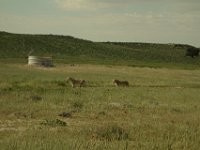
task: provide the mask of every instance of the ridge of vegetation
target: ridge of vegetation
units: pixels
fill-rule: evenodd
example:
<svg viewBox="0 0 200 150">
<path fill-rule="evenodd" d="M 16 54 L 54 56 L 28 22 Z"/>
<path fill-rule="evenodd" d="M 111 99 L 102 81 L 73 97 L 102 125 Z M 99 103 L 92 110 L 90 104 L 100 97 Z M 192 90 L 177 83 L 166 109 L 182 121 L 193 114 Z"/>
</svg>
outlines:
<svg viewBox="0 0 200 150">
<path fill-rule="evenodd" d="M 55 35 L 50 34 L 48 35 L 42 35 L 20 34 L 15 34 L 4 32 L 0 32 L 0 59 L 3 60 L 10 58 L 17 59 L 22 59 L 22 57 L 25 61 L 27 57 L 32 51 L 31 55 L 42 56 L 52 56 L 56 62 L 75 63 L 107 64 L 114 65 L 142 66 L 153 67 L 170 67 L 193 68 L 199 68 L 200 64 L 199 57 L 191 58 L 193 57 L 186 56 L 187 50 L 194 47 L 190 45 L 178 44 L 162 44 L 150 43 L 110 42 L 96 42 L 75 38 L 71 36 Z"/>
</svg>

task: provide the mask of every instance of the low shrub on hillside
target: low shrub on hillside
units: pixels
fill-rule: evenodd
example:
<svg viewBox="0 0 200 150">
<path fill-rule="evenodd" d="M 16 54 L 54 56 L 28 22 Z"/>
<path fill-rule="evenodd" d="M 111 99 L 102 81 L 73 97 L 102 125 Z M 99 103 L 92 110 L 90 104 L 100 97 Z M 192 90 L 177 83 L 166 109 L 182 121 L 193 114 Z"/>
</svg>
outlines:
<svg viewBox="0 0 200 150">
<path fill-rule="evenodd" d="M 192 47 L 190 48 L 188 48 L 186 52 L 186 56 L 189 56 L 193 58 L 199 56 L 199 54 L 200 50 L 198 48 Z"/>
</svg>

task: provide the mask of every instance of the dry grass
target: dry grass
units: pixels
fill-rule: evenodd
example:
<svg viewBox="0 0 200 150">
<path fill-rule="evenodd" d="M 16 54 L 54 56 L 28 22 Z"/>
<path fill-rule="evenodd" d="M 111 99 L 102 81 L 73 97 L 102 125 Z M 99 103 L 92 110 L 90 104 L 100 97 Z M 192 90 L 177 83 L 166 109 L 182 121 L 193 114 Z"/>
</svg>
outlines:
<svg viewBox="0 0 200 150">
<path fill-rule="evenodd" d="M 48 69 L 31 67 L 24 65 L 0 64 L 0 104 L 0 147 L 4 149 L 21 149 L 19 150 L 44 149 L 52 150 L 61 149 L 114 149 L 163 149 L 198 149 L 200 141 L 200 119 L 199 115 L 200 111 L 200 96 L 199 92 L 200 86 L 200 70 L 173 70 L 167 69 L 137 68 L 112 66 L 90 65 L 77 65 L 73 66 L 67 65 L 59 65 L 54 68 Z M 85 79 L 89 83 L 83 88 L 77 88 L 73 89 L 66 83 L 65 78 L 68 76 Z M 115 78 L 128 80 L 132 85 L 128 88 L 115 87 L 111 80 Z M 58 115 L 62 112 L 71 112 L 71 118 L 65 118 Z M 66 126 L 56 125 L 62 122 L 66 122 Z M 55 121 L 60 120 L 61 122 Z"/>
</svg>

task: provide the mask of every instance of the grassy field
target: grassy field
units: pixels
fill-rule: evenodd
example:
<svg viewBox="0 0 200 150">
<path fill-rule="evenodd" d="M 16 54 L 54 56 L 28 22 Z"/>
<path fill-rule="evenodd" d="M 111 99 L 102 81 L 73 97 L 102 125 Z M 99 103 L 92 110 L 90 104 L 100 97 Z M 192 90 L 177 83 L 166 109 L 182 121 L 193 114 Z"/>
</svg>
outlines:
<svg viewBox="0 0 200 150">
<path fill-rule="evenodd" d="M 85 149 L 98 150 L 106 149 L 113 150 L 120 149 L 161 150 L 199 150 L 200 142 L 200 70 L 167 69 L 163 68 L 143 68 L 123 66 L 102 65 L 76 64 L 72 66 L 68 64 L 56 64 L 56 67 L 52 68 L 31 67 L 21 63 L 12 64 L 1 62 L 0 65 L 0 148 L 4 150 L 52 150 L 77 149 L 81 150 Z M 79 79 L 83 79 L 87 81 L 86 87 L 73 89 L 65 80 L 68 77 L 73 77 Z M 115 87 L 112 82 L 113 79 L 127 80 L 131 83 L 129 88 Z M 69 116 L 65 118 L 57 115 L 63 112 L 69 112 Z"/>
</svg>

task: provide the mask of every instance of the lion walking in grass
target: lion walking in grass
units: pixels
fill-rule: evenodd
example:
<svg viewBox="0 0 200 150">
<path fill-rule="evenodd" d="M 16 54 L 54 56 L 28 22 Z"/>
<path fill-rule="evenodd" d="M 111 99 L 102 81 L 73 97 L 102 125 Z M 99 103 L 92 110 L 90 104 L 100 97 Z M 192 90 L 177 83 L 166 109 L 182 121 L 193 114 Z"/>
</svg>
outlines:
<svg viewBox="0 0 200 150">
<path fill-rule="evenodd" d="M 67 82 L 69 82 L 71 84 L 72 88 L 79 87 L 83 87 L 85 85 L 86 81 L 84 80 L 76 80 L 70 77 L 68 79 L 67 77 Z"/>
<path fill-rule="evenodd" d="M 125 87 L 129 87 L 129 83 L 130 82 L 126 81 L 115 80 L 117 79 L 113 80 L 113 82 L 116 86 L 120 87 L 118 86 Z"/>
</svg>

